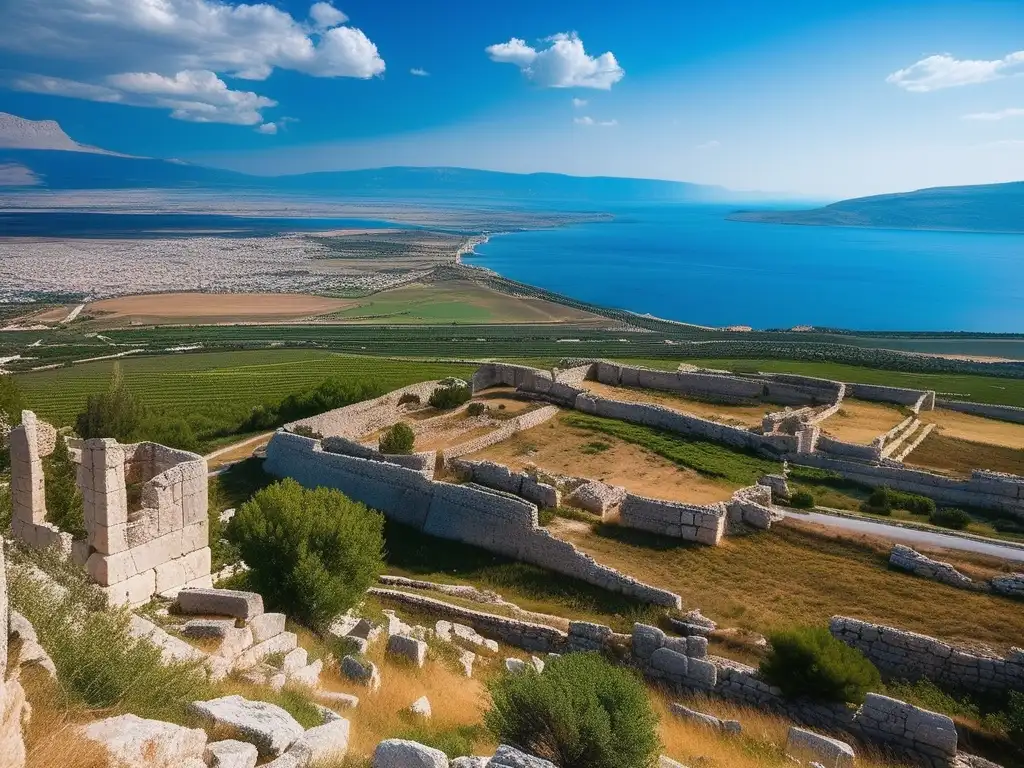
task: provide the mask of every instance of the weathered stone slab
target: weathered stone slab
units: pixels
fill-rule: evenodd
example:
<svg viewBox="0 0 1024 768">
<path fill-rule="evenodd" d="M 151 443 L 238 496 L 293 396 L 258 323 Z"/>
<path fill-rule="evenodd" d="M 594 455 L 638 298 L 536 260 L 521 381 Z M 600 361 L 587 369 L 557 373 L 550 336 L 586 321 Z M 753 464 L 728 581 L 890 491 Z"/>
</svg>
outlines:
<svg viewBox="0 0 1024 768">
<path fill-rule="evenodd" d="M 345 656 L 340 665 L 341 672 L 347 677 L 367 687 L 373 692 L 379 689 L 381 682 L 377 666 L 370 661 L 357 659 L 353 656 Z"/>
<path fill-rule="evenodd" d="M 296 758 L 300 766 L 316 765 L 332 761 L 341 761 L 345 756 L 348 749 L 350 726 L 349 721 L 342 717 L 319 726 L 309 729 L 296 740 L 289 748 L 287 754 Z"/>
<path fill-rule="evenodd" d="M 837 768 L 853 768 L 855 757 L 853 747 L 842 741 L 821 735 L 805 729 L 793 726 L 789 729 L 786 747 L 786 755 L 801 762 L 819 762 Z"/>
<path fill-rule="evenodd" d="M 185 589 L 178 593 L 177 605 L 180 612 L 184 614 L 217 615 L 230 616 L 246 620 L 251 619 L 263 613 L 263 597 L 256 593 L 233 590 L 209 589 Z"/>
<path fill-rule="evenodd" d="M 245 742 L 234 740 L 224 740 L 208 744 L 204 756 L 209 768 L 254 768 L 258 760 L 258 751 L 254 745 Z"/>
<path fill-rule="evenodd" d="M 253 632 L 254 643 L 259 644 L 285 631 L 286 619 L 286 615 L 282 613 L 261 613 L 247 621 L 246 626 Z"/>
<path fill-rule="evenodd" d="M 192 702 L 190 708 L 194 713 L 218 726 L 223 726 L 235 729 L 241 738 L 255 745 L 261 756 L 275 757 L 285 752 L 304 732 L 302 726 L 284 709 L 268 702 L 248 700 L 238 694 L 212 700 Z"/>
<path fill-rule="evenodd" d="M 202 760 L 207 741 L 206 733 L 200 729 L 192 729 L 165 722 L 144 719 L 131 714 L 103 719 L 82 728 L 85 738 L 103 745 L 107 752 L 112 768 L 176 768 L 193 759 Z"/>
<path fill-rule="evenodd" d="M 552 762 L 530 755 L 507 745 L 500 745 L 496 751 L 494 756 L 489 764 L 489 768 L 557 768 Z"/>
<path fill-rule="evenodd" d="M 449 763 L 447 756 L 439 750 L 411 741 L 399 739 L 389 739 L 379 743 L 374 753 L 372 761 L 372 768 L 449 768 Z"/>
<path fill-rule="evenodd" d="M 404 635 L 396 635 L 389 636 L 387 647 L 387 652 L 392 655 L 402 657 L 410 661 L 418 667 L 423 667 L 426 659 L 428 648 L 427 644 L 423 641 Z"/>
</svg>

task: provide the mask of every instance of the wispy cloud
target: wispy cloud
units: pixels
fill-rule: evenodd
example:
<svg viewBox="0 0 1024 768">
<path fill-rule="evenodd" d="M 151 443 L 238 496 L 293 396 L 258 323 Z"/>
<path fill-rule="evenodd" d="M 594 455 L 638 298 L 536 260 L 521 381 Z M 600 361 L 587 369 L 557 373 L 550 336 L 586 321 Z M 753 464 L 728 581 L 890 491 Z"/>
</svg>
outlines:
<svg viewBox="0 0 1024 768">
<path fill-rule="evenodd" d="M 983 83 L 1024 72 L 1024 51 L 1017 51 L 997 60 L 958 60 L 948 53 L 929 56 L 906 68 L 898 70 L 887 77 L 885 81 L 912 92 L 927 92 L 951 87 Z"/>
<path fill-rule="evenodd" d="M 577 97 L 572 98 L 572 104 L 574 108 L 581 108 L 587 106 L 588 100 Z"/>
<path fill-rule="evenodd" d="M 977 121 L 998 121 L 1008 118 L 1024 116 L 1024 108 L 1008 108 L 998 111 L 967 114 L 963 116 L 963 119 Z"/>
<path fill-rule="evenodd" d="M 708 150 L 720 148 L 722 143 L 718 140 L 711 140 L 700 144 L 695 147 L 695 149 L 700 150 Z"/>
<path fill-rule="evenodd" d="M 626 74 L 610 51 L 594 58 L 586 53 L 582 40 L 574 33 L 561 33 L 542 40 L 551 45 L 540 50 L 529 45 L 522 39 L 512 38 L 507 42 L 488 46 L 485 51 L 494 62 L 514 64 L 532 81 L 543 87 L 559 88 L 576 87 L 608 90 Z"/>
<path fill-rule="evenodd" d="M 278 127 L 276 123 L 272 122 L 268 122 L 262 124 L 255 129 L 259 134 L 274 135 L 278 134 Z"/>
<path fill-rule="evenodd" d="M 410 68 L 410 74 L 414 76 L 421 77 L 427 77 L 431 74 L 423 68 Z"/>
<path fill-rule="evenodd" d="M 576 117 L 572 120 L 575 124 L 585 126 L 613 127 L 618 125 L 618 121 L 614 119 L 598 121 L 589 116 L 582 116 L 580 117 Z"/>
</svg>

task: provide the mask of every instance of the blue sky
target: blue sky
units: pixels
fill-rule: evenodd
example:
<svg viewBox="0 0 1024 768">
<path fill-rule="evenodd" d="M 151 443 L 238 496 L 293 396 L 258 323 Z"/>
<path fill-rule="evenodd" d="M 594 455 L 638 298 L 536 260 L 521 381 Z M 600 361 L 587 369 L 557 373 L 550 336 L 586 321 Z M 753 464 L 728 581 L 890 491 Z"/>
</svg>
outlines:
<svg viewBox="0 0 1024 768">
<path fill-rule="evenodd" d="M 6 0 L 0 9 L 0 109 L 33 119 L 55 118 L 76 140 L 131 154 L 180 158 L 257 173 L 280 173 L 404 164 L 469 166 L 521 172 L 540 171 L 667 178 L 830 198 L 948 184 L 1024 179 L 1024 6 L 1017 0 L 982 2 L 805 2 L 638 0 L 628 3 L 517 0 L 513 3 L 384 1 L 243 3 L 204 0 Z"/>
</svg>

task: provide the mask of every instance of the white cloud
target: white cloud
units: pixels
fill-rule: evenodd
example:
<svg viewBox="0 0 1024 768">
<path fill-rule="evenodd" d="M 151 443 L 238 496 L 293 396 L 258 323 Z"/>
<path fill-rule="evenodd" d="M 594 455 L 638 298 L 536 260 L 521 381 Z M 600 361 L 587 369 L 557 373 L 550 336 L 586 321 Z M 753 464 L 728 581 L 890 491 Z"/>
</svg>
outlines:
<svg viewBox="0 0 1024 768">
<path fill-rule="evenodd" d="M 721 142 L 717 140 L 711 140 L 695 146 L 695 149 L 700 150 L 707 150 L 716 149 L 721 147 Z"/>
<path fill-rule="evenodd" d="M 1024 108 L 1008 108 L 998 111 L 967 114 L 962 117 L 966 120 L 983 121 L 996 121 L 1008 118 L 1024 116 Z"/>
<path fill-rule="evenodd" d="M 617 119 L 612 119 L 610 120 L 602 121 L 597 124 L 603 127 L 613 127 L 618 125 Z"/>
<path fill-rule="evenodd" d="M 260 125 L 255 129 L 259 134 L 274 135 L 278 133 L 278 126 L 273 122 L 268 122 Z"/>
<path fill-rule="evenodd" d="M 589 116 L 582 116 L 573 118 L 574 124 L 586 126 L 613 127 L 618 125 L 618 121 L 614 119 L 602 121 L 597 121 Z"/>
<path fill-rule="evenodd" d="M 328 1 L 311 5 L 307 22 L 265 2 L 251 4 L 209 0 L 10 0 L 0 3 L 0 47 L 46 61 L 49 67 L 59 60 L 74 60 L 77 81 L 27 74 L 8 81 L 9 86 L 23 90 L 101 101 L 114 101 L 140 106 L 168 106 L 165 102 L 176 98 L 183 103 L 169 107 L 178 119 L 258 125 L 263 123 L 257 110 L 272 105 L 272 100 L 249 91 L 231 91 L 217 75 L 253 80 L 266 80 L 276 67 L 319 77 L 347 77 L 368 79 L 383 73 L 386 65 L 373 42 Z M 172 91 L 165 93 L 137 90 L 144 86 Z M 208 73 L 202 83 L 193 81 L 196 73 Z"/>
<path fill-rule="evenodd" d="M 580 125 L 585 125 L 590 126 L 596 124 L 592 117 L 587 116 L 583 116 L 574 118 L 574 123 Z"/>
<path fill-rule="evenodd" d="M 572 104 L 574 108 L 580 108 L 585 107 L 588 103 L 588 101 L 582 98 L 574 97 L 572 100 Z"/>
<path fill-rule="evenodd" d="M 316 2 L 310 9 L 309 15 L 318 29 L 327 29 L 342 24 L 348 20 L 348 16 L 337 9 L 330 2 Z"/>
<path fill-rule="evenodd" d="M 424 69 L 420 68 L 410 68 L 410 74 L 414 76 L 421 77 L 427 77 L 431 74 Z"/>
<path fill-rule="evenodd" d="M 486 51 L 493 62 L 514 64 L 530 79 L 541 86 L 554 88 L 581 87 L 607 90 L 624 77 L 624 72 L 611 52 L 604 53 L 597 57 L 592 57 L 586 53 L 581 39 L 574 33 L 561 33 L 543 40 L 550 46 L 541 50 L 535 49 L 519 38 L 512 38 L 507 42 L 489 46 Z"/>
<path fill-rule="evenodd" d="M 929 56 L 904 69 L 901 69 L 887 76 L 886 81 L 912 92 L 927 92 L 951 87 L 982 83 L 998 79 L 1024 71 L 1024 51 L 1019 51 L 997 60 L 960 60 L 947 53 Z"/>
</svg>

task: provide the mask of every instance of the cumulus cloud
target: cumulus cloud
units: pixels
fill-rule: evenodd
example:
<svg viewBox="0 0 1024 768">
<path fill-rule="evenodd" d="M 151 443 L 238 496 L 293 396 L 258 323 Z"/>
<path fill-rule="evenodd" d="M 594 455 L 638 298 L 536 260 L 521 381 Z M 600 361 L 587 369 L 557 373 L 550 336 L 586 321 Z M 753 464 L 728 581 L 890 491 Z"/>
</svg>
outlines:
<svg viewBox="0 0 1024 768">
<path fill-rule="evenodd" d="M 484 49 L 493 62 L 514 64 L 532 81 L 543 87 L 559 88 L 578 87 L 608 90 L 626 74 L 610 51 L 594 58 L 586 53 L 582 40 L 574 33 L 561 33 L 544 39 L 542 43 L 549 43 L 548 47 L 538 50 L 519 38 L 511 38 L 508 42 L 492 45 Z"/>
<path fill-rule="evenodd" d="M 1024 71 L 1024 51 L 1018 51 L 998 60 L 960 60 L 947 53 L 929 56 L 908 67 L 889 74 L 886 81 L 911 92 L 927 92 L 951 87 L 982 83 L 998 79 Z"/>
<path fill-rule="evenodd" d="M 574 97 L 572 100 L 572 104 L 574 108 L 581 108 L 587 106 L 588 101 L 582 98 Z"/>
<path fill-rule="evenodd" d="M 259 134 L 273 135 L 277 134 L 278 130 L 277 124 L 273 122 L 268 122 L 260 125 L 255 129 Z"/>
<path fill-rule="evenodd" d="M 966 120 L 983 121 L 998 121 L 1008 118 L 1024 116 L 1024 108 L 1008 108 L 998 111 L 967 114 L 962 117 Z"/>
<path fill-rule="evenodd" d="M 178 98 L 185 103 L 170 108 L 178 119 L 251 125 L 263 124 L 257 110 L 272 105 L 272 100 L 249 91 L 228 89 L 219 76 L 259 81 L 267 79 L 276 68 L 291 70 L 317 77 L 346 77 L 368 79 L 383 73 L 386 66 L 375 45 L 362 30 L 347 23 L 347 16 L 328 2 L 314 2 L 305 22 L 268 3 L 238 3 L 219 0 L 46 0 L 11 0 L 0 4 L 0 48 L 47 60 L 48 67 L 61 60 L 75 61 L 76 80 L 25 75 L 7 82 L 18 89 L 100 101 L 115 101 L 142 106 L 160 106 L 162 101 Z M 171 89 L 172 93 L 141 92 L 138 87 Z"/>
<path fill-rule="evenodd" d="M 421 77 L 428 77 L 430 73 L 424 69 L 420 68 L 410 68 L 410 74 L 414 76 Z"/>
</svg>

